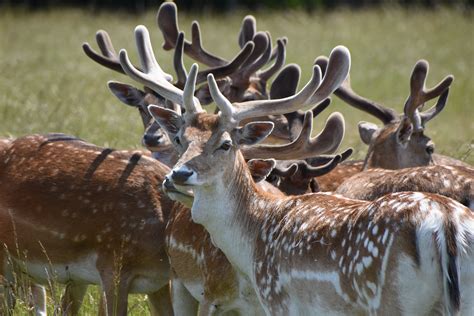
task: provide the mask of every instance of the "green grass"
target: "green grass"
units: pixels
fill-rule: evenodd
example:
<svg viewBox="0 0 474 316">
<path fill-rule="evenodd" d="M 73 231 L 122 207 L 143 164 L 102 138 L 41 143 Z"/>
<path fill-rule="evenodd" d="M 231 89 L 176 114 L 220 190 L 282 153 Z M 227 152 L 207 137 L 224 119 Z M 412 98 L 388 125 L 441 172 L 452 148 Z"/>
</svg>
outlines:
<svg viewBox="0 0 474 316">
<path fill-rule="evenodd" d="M 7 135 L 19 136 L 32 133 L 63 132 L 78 136 L 96 144 L 121 148 L 138 148 L 142 130 L 141 122 L 135 110 L 119 103 L 106 87 L 106 82 L 111 79 L 132 83 L 126 77 L 100 67 L 85 56 L 81 48 L 82 41 L 94 42 L 95 31 L 101 28 L 108 31 L 117 49 L 124 47 L 132 53 L 132 59 L 137 61 L 133 39 L 133 28 L 138 24 L 145 24 L 150 30 L 157 58 L 167 72 L 172 73 L 172 52 L 164 52 L 161 48 L 162 39 L 155 22 L 155 11 L 141 16 L 122 13 L 110 14 L 105 13 L 95 14 L 86 11 L 66 10 L 31 13 L 7 10 L 0 11 L 0 136 Z M 469 154 L 474 145 L 473 97 L 474 93 L 474 41 L 472 35 L 474 24 L 470 13 L 444 9 L 433 11 L 420 11 L 396 9 L 381 9 L 364 11 L 337 10 L 329 13 L 308 15 L 302 12 L 256 13 L 259 30 L 269 30 L 274 38 L 288 36 L 287 63 L 299 63 L 303 70 L 303 83 L 309 78 L 311 65 L 316 57 L 322 54 L 328 55 L 331 49 L 338 44 L 346 45 L 352 53 L 352 87 L 360 94 L 401 111 L 409 90 L 409 75 L 416 61 L 423 58 L 429 61 L 431 68 L 427 85 L 432 85 L 451 72 L 455 77 L 447 107 L 439 116 L 428 124 L 426 133 L 432 137 L 436 144 L 437 151 L 474 163 L 474 154 Z M 221 16 L 193 16 L 180 14 L 180 25 L 189 36 L 191 19 L 199 19 L 203 32 L 204 45 L 217 54 L 230 58 L 237 52 L 237 35 L 244 12 L 236 12 Z M 344 145 L 356 148 L 355 157 L 362 157 L 366 149 L 359 140 L 356 123 L 362 120 L 378 122 L 367 114 L 353 109 L 334 98 L 333 105 L 317 121 L 315 128 L 319 129 L 330 112 L 337 110 L 345 114 L 347 129 Z M 98 301 L 96 291 L 86 297 L 85 314 L 93 314 Z M 144 305 L 141 296 L 130 304 Z"/>
</svg>

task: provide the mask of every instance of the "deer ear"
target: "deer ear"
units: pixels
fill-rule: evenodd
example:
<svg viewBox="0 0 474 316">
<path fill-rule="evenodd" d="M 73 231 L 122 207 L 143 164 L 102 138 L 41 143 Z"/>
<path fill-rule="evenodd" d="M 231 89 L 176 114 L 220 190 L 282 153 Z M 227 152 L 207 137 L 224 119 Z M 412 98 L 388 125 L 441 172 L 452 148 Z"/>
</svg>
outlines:
<svg viewBox="0 0 474 316">
<path fill-rule="evenodd" d="M 272 131 L 274 127 L 274 123 L 270 122 L 260 122 L 252 122 L 245 125 L 244 127 L 236 128 L 233 133 L 234 138 L 237 144 L 242 145 L 254 145 L 265 139 Z"/>
<path fill-rule="evenodd" d="M 263 180 L 268 176 L 275 166 L 276 162 L 274 159 L 252 159 L 247 162 L 247 163 L 253 178 L 255 182 L 259 182 Z"/>
<path fill-rule="evenodd" d="M 358 127 L 360 137 L 363 142 L 367 145 L 369 145 L 375 132 L 378 130 L 378 126 L 375 124 L 367 122 L 359 122 Z"/>
<path fill-rule="evenodd" d="M 170 135 L 176 135 L 181 127 L 183 123 L 181 116 L 176 112 L 170 109 L 162 108 L 164 107 L 153 105 L 149 105 L 148 109 L 150 113 L 159 125 Z"/>
<path fill-rule="evenodd" d="M 111 92 L 122 102 L 127 105 L 137 107 L 143 104 L 145 99 L 146 93 L 130 85 L 118 82 L 108 81 L 108 86 Z"/>
<path fill-rule="evenodd" d="M 405 117 L 401 120 L 399 127 L 397 128 L 396 135 L 396 140 L 400 145 L 405 146 L 409 141 L 411 137 L 413 130 L 413 125 L 410 120 L 409 118 Z"/>
</svg>

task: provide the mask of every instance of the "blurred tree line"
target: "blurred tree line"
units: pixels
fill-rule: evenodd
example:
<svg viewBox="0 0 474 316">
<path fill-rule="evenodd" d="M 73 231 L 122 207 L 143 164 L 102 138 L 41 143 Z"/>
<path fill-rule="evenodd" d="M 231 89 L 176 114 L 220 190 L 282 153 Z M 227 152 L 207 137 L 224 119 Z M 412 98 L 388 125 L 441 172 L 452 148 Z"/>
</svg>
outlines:
<svg viewBox="0 0 474 316">
<path fill-rule="evenodd" d="M 455 6 L 465 8 L 472 8 L 474 5 L 474 0 L 175 0 L 180 10 L 186 10 L 201 11 L 205 10 L 226 11 L 237 9 L 249 9 L 253 10 L 264 9 L 303 9 L 307 10 L 330 9 L 342 6 L 353 8 L 362 8 L 371 6 L 394 5 L 409 7 L 413 6 L 431 8 L 435 8 L 439 6 Z M 9 6 L 18 6 L 30 9 L 45 9 L 55 7 L 82 7 L 90 9 L 116 9 L 131 10 L 138 13 L 150 8 L 155 8 L 164 1 L 156 0 L 0 0 L 0 5 Z"/>
</svg>

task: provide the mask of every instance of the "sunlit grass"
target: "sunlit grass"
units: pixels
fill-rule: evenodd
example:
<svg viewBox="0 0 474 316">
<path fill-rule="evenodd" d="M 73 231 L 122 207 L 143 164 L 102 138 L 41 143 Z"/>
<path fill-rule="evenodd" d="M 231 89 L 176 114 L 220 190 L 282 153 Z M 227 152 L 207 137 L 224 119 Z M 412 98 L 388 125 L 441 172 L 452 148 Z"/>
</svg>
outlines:
<svg viewBox="0 0 474 316">
<path fill-rule="evenodd" d="M 2 10 L 0 14 L 0 134 L 18 136 L 33 133 L 60 132 L 72 134 L 97 144 L 123 148 L 137 148 L 142 130 L 141 122 L 135 110 L 120 103 L 106 88 L 106 82 L 111 79 L 132 83 L 126 77 L 98 66 L 84 55 L 81 48 L 82 41 L 90 41 L 95 48 L 94 32 L 101 28 L 108 31 L 117 49 L 126 48 L 137 61 L 132 31 L 136 25 L 143 24 L 149 27 L 157 58 L 164 69 L 171 73 L 172 52 L 163 52 L 161 35 L 156 26 L 155 11 L 141 16 L 119 13 L 112 14 L 104 13 L 95 14 L 79 10 L 66 10 L 30 13 L 19 11 Z M 360 94 L 401 111 L 409 90 L 409 75 L 416 60 L 423 58 L 429 61 L 431 67 L 427 84 L 433 85 L 451 72 L 455 77 L 447 107 L 438 117 L 429 123 L 427 132 L 436 143 L 437 151 L 474 163 L 474 155 L 469 153 L 473 145 L 474 134 L 473 105 L 474 41 L 472 37 L 474 26 L 472 16 L 468 13 L 446 9 L 429 11 L 419 11 L 396 9 L 381 9 L 362 11 L 335 10 L 329 13 L 316 12 L 310 16 L 302 12 L 256 13 L 259 30 L 269 30 L 274 38 L 288 36 L 287 63 L 298 63 L 303 70 L 303 83 L 309 78 L 311 65 L 316 57 L 322 54 L 328 55 L 331 49 L 338 44 L 346 45 L 352 53 L 352 68 L 351 75 L 353 88 Z M 230 58 L 238 51 L 237 36 L 241 21 L 246 12 L 235 12 L 222 16 L 196 16 L 179 14 L 180 24 L 189 38 L 191 18 L 199 20 L 203 31 L 204 45 L 217 54 Z M 356 125 L 361 120 L 377 122 L 369 115 L 351 108 L 334 98 L 331 110 L 342 112 L 346 119 L 347 129 L 344 146 L 356 147 L 355 157 L 361 157 L 366 148 L 359 140 Z M 88 292 L 82 312 L 86 315 L 94 314 L 99 300 L 96 289 Z M 136 315 L 142 315 L 147 309 L 142 296 L 134 296 L 130 304 L 131 310 L 137 310 Z M 327 111 L 317 120 L 316 129 L 320 127 L 331 111 Z"/>
</svg>

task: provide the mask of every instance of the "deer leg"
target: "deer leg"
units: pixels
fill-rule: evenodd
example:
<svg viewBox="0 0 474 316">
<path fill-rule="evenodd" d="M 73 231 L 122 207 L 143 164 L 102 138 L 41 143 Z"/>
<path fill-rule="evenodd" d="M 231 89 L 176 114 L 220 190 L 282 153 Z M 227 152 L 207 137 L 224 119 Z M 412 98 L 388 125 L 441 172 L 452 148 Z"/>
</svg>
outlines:
<svg viewBox="0 0 474 316">
<path fill-rule="evenodd" d="M 212 305 L 209 301 L 205 300 L 204 302 L 200 304 L 199 309 L 198 316 L 209 316 L 213 315 L 216 309 L 214 305 Z"/>
<path fill-rule="evenodd" d="M 151 315 L 156 316 L 158 315 L 163 316 L 167 315 L 172 316 L 174 315 L 173 311 L 171 298 L 170 291 L 170 286 L 168 283 L 156 292 L 148 294 L 148 300 L 151 312 Z"/>
<path fill-rule="evenodd" d="M 34 310 L 34 314 L 37 316 L 45 316 L 47 315 L 46 294 L 46 289 L 41 285 L 32 283 L 30 286 L 31 296 L 31 300 L 30 304 L 32 305 Z"/>
<path fill-rule="evenodd" d="M 128 290 L 132 279 L 129 273 L 122 272 L 118 275 L 112 271 L 107 269 L 100 272 L 101 276 L 102 289 L 101 301 L 99 313 L 100 316 L 127 316 L 128 296 Z"/>
<path fill-rule="evenodd" d="M 172 298 L 173 308 L 175 315 L 184 316 L 193 315 L 197 315 L 199 303 L 195 299 L 180 280 L 174 276 L 172 276 L 171 280 Z"/>
<path fill-rule="evenodd" d="M 81 307 L 84 296 L 87 290 L 87 285 L 81 284 L 76 284 L 70 281 L 66 286 L 66 288 L 61 300 L 61 308 L 63 315 L 78 315 L 80 307 Z"/>
</svg>

